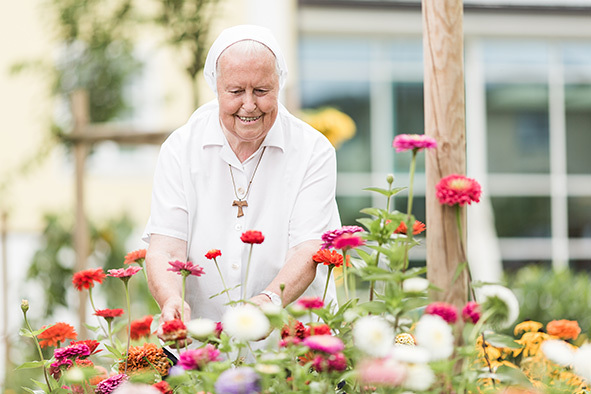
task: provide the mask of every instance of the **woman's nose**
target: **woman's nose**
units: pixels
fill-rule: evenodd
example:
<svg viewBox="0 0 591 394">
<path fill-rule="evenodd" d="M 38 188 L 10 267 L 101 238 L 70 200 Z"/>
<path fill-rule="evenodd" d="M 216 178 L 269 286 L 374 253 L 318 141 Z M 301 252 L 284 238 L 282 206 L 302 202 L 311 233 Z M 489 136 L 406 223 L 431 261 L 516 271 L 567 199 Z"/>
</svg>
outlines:
<svg viewBox="0 0 591 394">
<path fill-rule="evenodd" d="M 249 112 L 253 112 L 256 108 L 257 107 L 256 102 L 256 98 L 254 94 L 252 93 L 247 93 L 244 95 L 244 99 L 242 107 L 243 107 L 245 111 Z"/>
</svg>

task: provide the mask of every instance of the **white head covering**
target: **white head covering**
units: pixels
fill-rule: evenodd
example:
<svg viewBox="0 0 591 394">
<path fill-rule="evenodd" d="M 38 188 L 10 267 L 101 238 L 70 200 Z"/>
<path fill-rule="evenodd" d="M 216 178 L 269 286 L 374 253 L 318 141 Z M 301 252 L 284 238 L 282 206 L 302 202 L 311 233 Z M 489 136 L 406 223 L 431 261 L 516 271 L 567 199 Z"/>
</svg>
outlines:
<svg viewBox="0 0 591 394">
<path fill-rule="evenodd" d="M 286 63 L 278 43 L 269 29 L 260 26 L 252 25 L 240 25 L 228 28 L 222 31 L 211 47 L 206 58 L 204 69 L 204 73 L 205 79 L 208 85 L 213 91 L 217 95 L 216 83 L 217 79 L 216 69 L 217 62 L 223 51 L 234 43 L 245 40 L 253 40 L 261 43 L 270 49 L 274 54 L 278 62 L 279 74 L 279 88 L 281 89 L 285 84 L 288 72 Z"/>
</svg>

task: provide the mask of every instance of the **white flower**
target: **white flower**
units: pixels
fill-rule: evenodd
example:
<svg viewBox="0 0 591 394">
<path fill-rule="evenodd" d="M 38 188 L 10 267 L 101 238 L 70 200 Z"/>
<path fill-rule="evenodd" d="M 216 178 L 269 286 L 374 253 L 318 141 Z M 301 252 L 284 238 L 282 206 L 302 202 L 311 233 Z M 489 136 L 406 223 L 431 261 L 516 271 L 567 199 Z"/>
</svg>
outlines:
<svg viewBox="0 0 591 394">
<path fill-rule="evenodd" d="M 429 281 L 427 279 L 420 277 L 413 277 L 415 278 L 410 278 L 403 281 L 402 284 L 403 291 L 407 293 L 420 293 L 426 291 L 429 285 Z"/>
<path fill-rule="evenodd" d="M 241 305 L 230 309 L 223 315 L 222 322 L 225 332 L 236 339 L 245 341 L 258 340 L 264 337 L 268 334 L 270 326 L 270 322 L 260 309 L 249 305 Z"/>
<path fill-rule="evenodd" d="M 547 359 L 561 366 L 567 367 L 572 365 L 574 357 L 574 349 L 568 344 L 562 340 L 545 340 L 541 345 L 541 349 Z"/>
<path fill-rule="evenodd" d="M 394 342 L 394 332 L 392 326 L 382 318 L 377 316 L 367 316 L 359 319 L 355 324 L 353 331 L 353 339 L 356 346 L 361 350 L 366 353 L 376 357 L 383 357 L 387 355 L 392 347 Z"/>
<path fill-rule="evenodd" d="M 509 327 L 519 317 L 519 303 L 516 297 L 512 291 L 506 287 L 499 285 L 486 285 L 476 289 L 476 297 L 481 307 L 483 314 L 491 310 L 495 313 L 487 320 L 493 325 L 500 329 Z"/>
<path fill-rule="evenodd" d="M 411 390 L 422 391 L 428 390 L 433 384 L 435 380 L 435 376 L 433 372 L 430 367 L 426 364 L 410 364 L 407 368 L 407 375 L 405 380 L 403 384 L 404 387 Z"/>
<path fill-rule="evenodd" d="M 358 318 L 359 316 L 358 312 L 355 311 L 351 309 L 349 309 L 344 312 L 343 317 L 344 320 L 349 323 L 352 322 Z"/>
<path fill-rule="evenodd" d="M 421 364 L 429 362 L 430 358 L 430 354 L 428 350 L 422 347 L 418 346 L 399 345 L 395 345 L 391 352 L 392 357 L 397 360 L 403 362 L 413 364 Z"/>
<path fill-rule="evenodd" d="M 207 339 L 210 335 L 214 334 L 216 329 L 216 323 L 212 320 L 205 318 L 200 318 L 189 321 L 186 325 L 187 329 L 190 336 L 194 338 L 199 340 L 203 340 Z"/>
<path fill-rule="evenodd" d="M 415 336 L 418 345 L 428 350 L 431 356 L 431 360 L 436 360 L 448 358 L 453 353 L 454 347 L 454 339 L 451 326 L 444 321 L 440 316 L 434 315 L 423 315 L 416 325 Z"/>
<path fill-rule="evenodd" d="M 269 302 L 265 303 L 263 303 L 260 307 L 264 314 L 268 316 L 278 316 L 282 313 L 280 312 L 284 309 L 280 306 Z"/>
<path fill-rule="evenodd" d="M 277 365 L 273 364 L 262 364 L 260 363 L 255 365 L 255 370 L 260 373 L 265 374 L 271 375 L 278 374 L 281 372 L 281 368 Z"/>
<path fill-rule="evenodd" d="M 575 353 L 573 360 L 573 365 L 574 371 L 581 377 L 588 381 L 586 382 L 591 382 L 591 344 L 582 345 Z"/>
</svg>

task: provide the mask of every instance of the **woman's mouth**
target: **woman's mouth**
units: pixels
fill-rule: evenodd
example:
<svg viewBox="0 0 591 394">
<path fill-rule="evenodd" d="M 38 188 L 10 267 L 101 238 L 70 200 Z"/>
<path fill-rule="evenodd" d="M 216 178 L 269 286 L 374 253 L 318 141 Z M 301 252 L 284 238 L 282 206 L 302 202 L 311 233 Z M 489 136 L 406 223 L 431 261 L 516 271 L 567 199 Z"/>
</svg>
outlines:
<svg viewBox="0 0 591 394">
<path fill-rule="evenodd" d="M 237 114 L 237 116 L 242 122 L 247 123 L 251 123 L 255 122 L 261 118 L 263 116 L 261 115 L 254 117 L 238 116 Z"/>
</svg>

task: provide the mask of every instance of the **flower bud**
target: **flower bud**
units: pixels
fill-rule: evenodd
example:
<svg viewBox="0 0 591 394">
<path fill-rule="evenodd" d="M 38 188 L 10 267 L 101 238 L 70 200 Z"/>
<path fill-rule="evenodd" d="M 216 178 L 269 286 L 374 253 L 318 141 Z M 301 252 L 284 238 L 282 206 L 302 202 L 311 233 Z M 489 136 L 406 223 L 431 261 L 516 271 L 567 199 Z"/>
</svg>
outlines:
<svg viewBox="0 0 591 394">
<path fill-rule="evenodd" d="M 388 174 L 386 178 L 387 181 L 390 186 L 393 183 L 394 179 L 394 175 L 392 174 Z"/>
<path fill-rule="evenodd" d="M 29 309 L 29 304 L 28 300 L 24 299 L 22 299 L 21 302 L 21 310 L 26 313 Z"/>
</svg>

